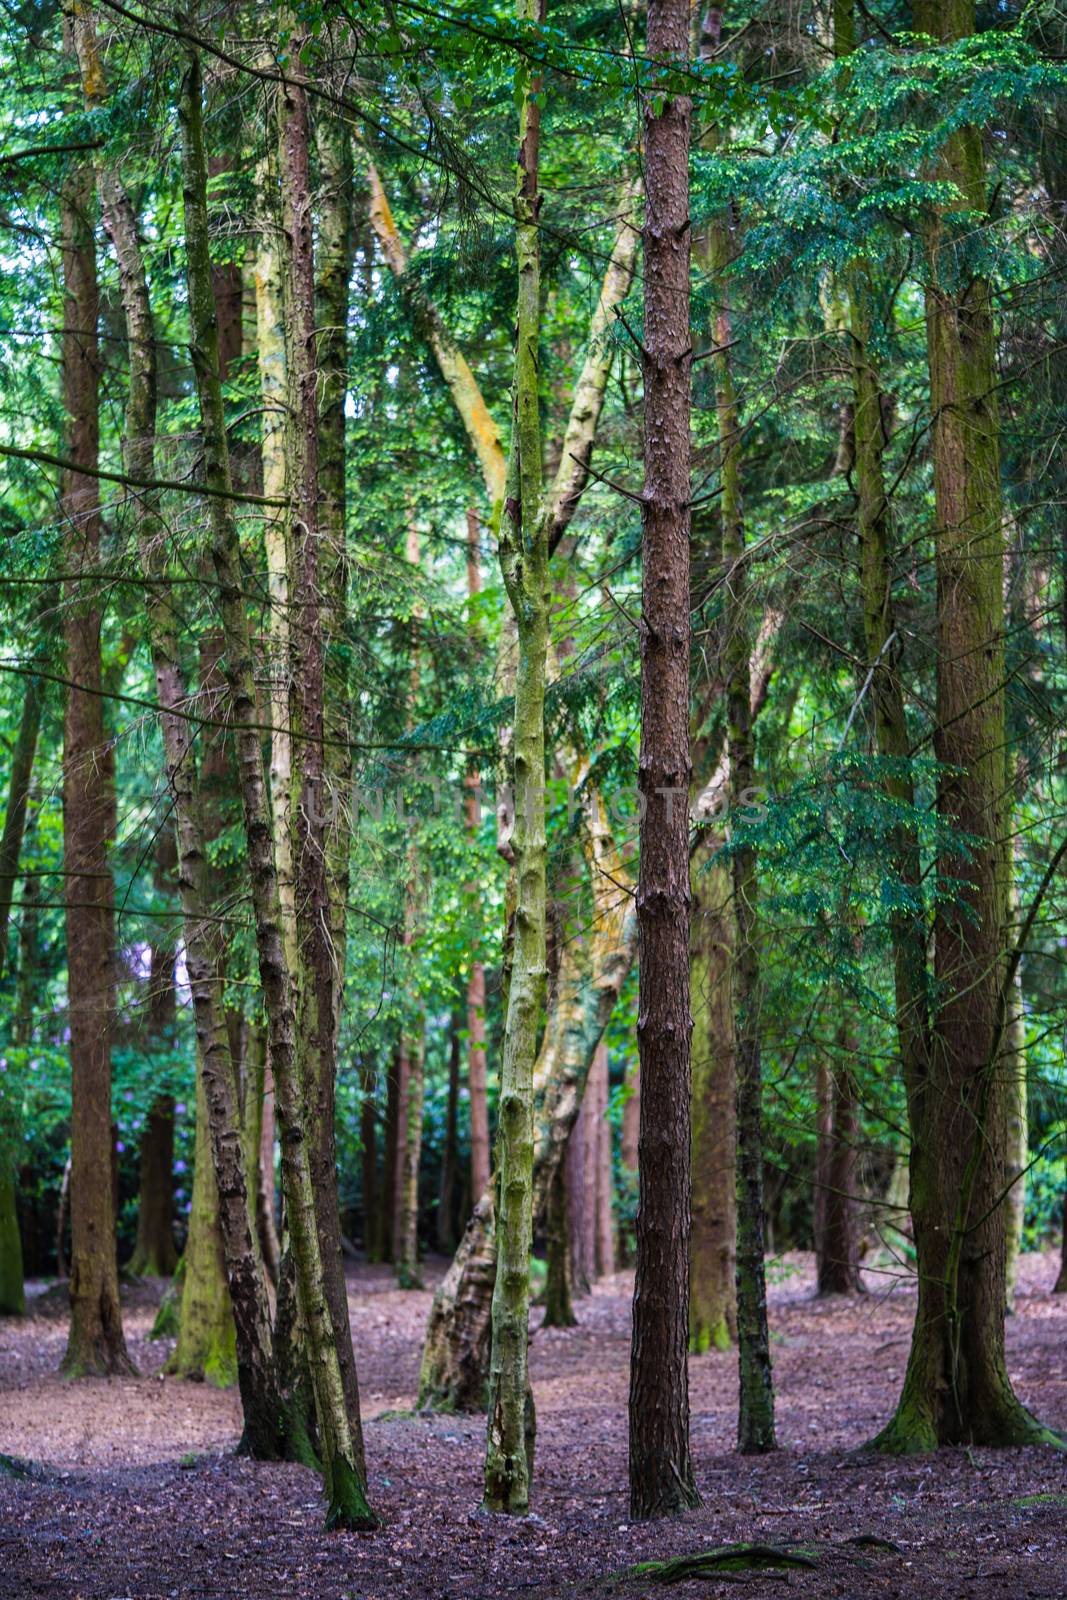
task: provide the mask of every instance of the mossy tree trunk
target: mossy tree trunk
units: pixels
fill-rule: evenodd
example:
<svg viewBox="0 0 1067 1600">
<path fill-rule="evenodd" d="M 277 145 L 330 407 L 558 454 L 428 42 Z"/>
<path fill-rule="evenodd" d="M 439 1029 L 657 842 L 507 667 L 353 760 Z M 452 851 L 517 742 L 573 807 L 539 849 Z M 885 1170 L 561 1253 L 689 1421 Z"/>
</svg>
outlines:
<svg viewBox="0 0 1067 1600">
<path fill-rule="evenodd" d="M 961 1443 L 1004 1445 L 1053 1440 L 1015 1397 L 1004 1360 L 1006 1100 L 1003 1046 L 1011 995 L 1004 948 L 1009 854 L 1006 846 L 1003 597 L 1004 560 L 994 331 L 990 284 L 969 252 L 975 217 L 988 214 L 982 135 L 966 126 L 948 135 L 937 160 L 936 176 L 960 196 L 930 214 L 925 227 L 926 314 L 932 431 L 938 619 L 936 756 L 945 765 L 938 781 L 937 808 L 942 824 L 981 841 L 968 856 L 942 845 L 938 874 L 961 885 L 956 900 L 939 904 L 934 928 L 937 1005 L 929 1063 L 907 1083 L 912 1143 L 910 1197 L 918 1262 L 918 1304 L 908 1365 L 898 1409 L 875 1445 L 897 1454 Z M 925 0 L 915 8 L 915 27 L 944 43 L 954 43 L 975 33 L 973 0 Z"/>
<path fill-rule="evenodd" d="M 643 367 L 645 396 L 641 646 L 640 865 L 637 899 L 640 981 L 637 1031 L 641 1070 L 638 1204 L 629 1405 L 630 1515 L 641 1520 L 681 1511 L 698 1502 L 689 1451 L 688 1296 L 690 1232 L 690 1015 L 689 750 L 691 386 L 689 156 L 691 101 L 684 95 L 665 93 L 645 100 L 645 302 Z M 649 0 L 646 49 L 652 61 L 683 61 L 688 55 L 689 7 L 684 0 Z"/>
<path fill-rule="evenodd" d="M 540 79 L 533 75 L 526 85 L 520 110 L 518 173 L 514 201 L 517 265 L 517 325 L 513 392 L 514 418 L 505 507 L 498 534 L 501 570 L 518 633 L 513 735 L 515 825 L 513 839 L 517 888 L 514 938 L 501 1069 L 498 1133 L 497 1269 L 493 1297 L 484 1503 L 491 1510 L 524 1513 L 528 1506 L 532 1465 L 527 1441 L 529 1276 L 533 1221 L 534 1063 L 546 981 L 546 871 L 544 713 L 549 608 L 548 535 L 543 499 L 539 388 L 540 292 L 539 185 Z M 519 23 L 543 21 L 541 0 L 518 0 Z"/>
<path fill-rule="evenodd" d="M 306 1321 L 328 1503 L 328 1524 L 365 1527 L 375 1522 L 367 1503 L 362 1438 L 351 1425 L 346 1399 L 343 1359 L 327 1294 L 307 1136 L 302 1064 L 296 1048 L 293 982 L 284 942 L 267 780 L 263 762 L 249 625 L 243 601 L 240 550 L 232 509 L 232 490 L 219 371 L 217 328 L 211 288 L 201 66 L 194 51 L 184 74 L 180 104 L 187 267 L 193 356 L 203 440 L 208 527 L 226 648 L 223 662 L 236 749 L 259 966 L 282 1137 L 283 1185 L 302 1310 Z M 305 271 L 293 315 L 293 347 L 311 358 L 307 317 L 313 298 Z M 321 1025 L 332 1022 L 332 972 L 325 972 L 313 1013 L 322 1049 L 326 1044 Z M 308 886 L 307 913 L 313 921 L 328 914 L 321 854 L 316 878 Z M 302 605 L 303 630 L 315 640 L 313 589 L 305 566 L 298 575 L 310 592 L 291 596 Z M 300 688 L 321 708 L 321 683 L 313 672 Z M 301 87 L 287 87 L 299 100 L 284 116 L 307 117 Z M 322 791 L 302 796 L 312 801 L 303 823 L 313 825 Z M 294 503 L 306 511 L 306 485 L 289 487 Z M 321 752 L 314 726 L 304 726 L 309 749 Z M 294 389 L 315 405 L 302 371 Z M 310 238 L 310 215 L 291 219 Z M 315 770 L 303 777 L 314 790 Z"/>
<path fill-rule="evenodd" d="M 548 1018 L 535 1071 L 536 1139 L 533 1173 L 535 1219 L 543 1214 L 554 1174 L 572 1136 L 592 1059 L 636 956 L 637 924 L 629 876 L 612 840 L 596 795 L 587 809 L 587 849 L 594 885 L 596 913 L 591 936 L 591 960 L 570 972 L 578 961 L 579 941 L 570 941 L 565 948 L 556 988 L 555 1013 Z M 491 1186 L 478 1201 L 449 1272 L 435 1295 L 429 1319 L 420 1373 L 419 1404 L 457 1410 L 480 1409 L 484 1405 L 492 1296 L 495 1278 L 494 1207 Z"/>
<path fill-rule="evenodd" d="M 692 1053 L 692 1222 L 689 1332 L 692 1353 L 730 1349 L 737 1337 L 736 1280 L 736 1087 L 732 985 L 732 970 L 735 936 L 730 901 L 729 870 L 714 860 L 694 877 L 695 907 L 692 932 L 691 1005 L 694 1022 Z"/>
<path fill-rule="evenodd" d="M 236 1331 L 220 1226 L 220 1204 L 213 1160 L 203 1070 L 197 1072 L 195 1115 L 194 1172 L 182 1271 L 178 1337 L 166 1370 L 176 1377 L 227 1387 L 236 1381 L 238 1374 Z"/>
<path fill-rule="evenodd" d="M 339 882 L 347 887 L 347 868 L 336 857 L 331 819 L 332 776 L 327 766 L 325 673 L 329 619 L 338 617 L 338 561 L 344 567 L 344 552 L 326 541 L 320 517 L 319 384 L 308 99 L 302 71 L 286 81 L 279 96 L 279 154 L 286 297 L 288 415 L 285 441 L 289 514 L 290 679 L 289 716 L 293 736 L 293 856 L 296 885 L 297 969 L 287 974 L 295 1003 L 295 1027 L 285 1018 L 285 1046 L 293 1055 L 281 1065 L 277 1040 L 272 1036 L 272 1055 L 289 1158 L 283 1176 L 301 1312 L 304 1320 L 331 1526 L 366 1527 L 375 1523 L 366 1497 L 366 1473 L 356 1370 L 350 1330 L 337 1195 L 334 1110 L 339 997 L 337 976 L 344 964 L 337 952 Z M 272 911 L 277 903 L 277 878 L 271 885 Z M 265 801 L 260 769 L 256 793 Z M 336 491 L 337 470 L 326 476 Z"/>
<path fill-rule="evenodd" d="M 217 1179 L 215 1196 L 204 1195 L 212 1214 L 213 1249 L 217 1254 L 220 1225 L 236 1315 L 236 1341 L 245 1424 L 244 1449 L 267 1458 L 279 1454 L 278 1417 L 274 1394 L 269 1312 L 259 1259 L 249 1221 L 236 1080 L 222 1012 L 216 924 L 209 918 L 201 799 L 190 725 L 184 711 L 187 699 L 178 640 L 179 632 L 169 586 L 158 581 L 166 574 L 165 530 L 154 495 L 137 499 L 136 526 L 139 553 L 146 577 L 157 580 L 146 587 L 149 638 L 160 706 L 166 767 L 177 827 L 179 878 L 188 969 L 198 1046 L 198 1134 L 204 1137 L 198 1164 L 204 1177 Z M 132 475 L 153 480 L 156 403 L 156 352 L 152 312 L 134 210 L 117 176 L 104 165 L 98 174 L 105 223 L 118 259 L 130 363 L 130 384 L 126 421 L 127 466 Z M 90 14 L 82 12 L 77 27 L 84 93 L 90 106 L 104 101 L 106 86 Z M 222 1344 L 231 1340 L 231 1319 L 219 1315 L 212 1328 Z M 206 304 L 214 305 L 207 262 L 202 293 Z M 208 1300 L 218 1300 L 220 1274 L 213 1268 Z"/>
</svg>

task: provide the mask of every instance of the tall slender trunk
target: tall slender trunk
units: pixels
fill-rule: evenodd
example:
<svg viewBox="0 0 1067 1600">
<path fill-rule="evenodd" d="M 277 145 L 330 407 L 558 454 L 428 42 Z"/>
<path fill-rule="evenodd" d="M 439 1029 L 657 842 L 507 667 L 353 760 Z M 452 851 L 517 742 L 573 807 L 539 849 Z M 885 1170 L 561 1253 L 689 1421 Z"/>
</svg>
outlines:
<svg viewBox="0 0 1067 1600">
<path fill-rule="evenodd" d="M 379 1188 L 377 1138 L 378 1115 L 375 1100 L 375 1074 L 372 1062 L 365 1059 L 360 1066 L 361 1088 L 360 1128 L 362 1152 L 362 1181 L 363 1247 L 368 1262 L 382 1260 L 382 1202 Z"/>
<path fill-rule="evenodd" d="M 97 479 L 76 469 L 96 469 L 99 443 L 98 297 L 94 233 L 95 189 L 92 165 L 79 161 L 65 183 L 62 199 L 62 253 L 64 286 L 63 397 L 68 419 L 65 455 L 76 467 L 64 471 L 62 497 L 66 572 L 64 619 L 68 688 L 64 722 L 63 809 L 72 1113 L 70 1333 L 62 1370 L 69 1376 L 131 1372 L 119 1302 L 112 1181 L 111 1052 L 115 989 L 114 898 L 109 852 L 114 820 L 113 757 L 104 726 L 101 660 L 102 612 L 94 573 L 99 557 L 101 524 Z"/>
<path fill-rule="evenodd" d="M 1006 1144 L 1006 1184 L 1010 1185 L 1006 1198 L 1005 1234 L 1006 1252 L 1005 1278 L 1006 1290 L 1006 1311 L 1014 1313 L 1019 1258 L 1022 1250 L 1026 1200 L 1028 1152 L 1028 1085 L 1022 973 L 1021 964 L 1016 969 L 1010 997 L 1010 1012 L 1005 1030 Z M 1017 929 L 1019 908 L 1017 878 L 1013 871 L 1009 887 L 1009 927 Z"/>
<path fill-rule="evenodd" d="M 677 1512 L 698 1502 L 689 1451 L 688 1292 L 690 1225 L 690 1075 L 689 936 L 691 904 L 688 849 L 690 600 L 690 229 L 688 176 L 691 103 L 685 95 L 667 95 L 645 101 L 645 406 L 641 644 L 640 865 L 637 904 L 640 938 L 639 1047 L 642 1085 L 639 1145 L 639 1190 L 629 1412 L 630 1513 L 637 1520 Z M 684 60 L 688 55 L 689 7 L 684 0 L 649 0 L 647 48 L 651 60 Z"/>
<path fill-rule="evenodd" d="M 594 887 L 595 917 L 590 939 L 592 958 L 584 970 L 567 976 L 581 946 L 574 940 L 565 947 L 556 989 L 556 1009 L 562 1013 L 548 1018 L 535 1070 L 536 1139 L 533 1170 L 534 1218 L 543 1215 L 554 1174 L 572 1136 L 593 1055 L 607 1026 L 636 954 L 637 924 L 631 885 L 594 792 L 587 809 L 586 845 Z M 490 1185 L 477 1203 L 454 1261 L 433 1299 L 420 1370 L 419 1404 L 463 1411 L 481 1409 L 485 1401 L 486 1371 L 495 1270 L 493 1193 Z"/>
<path fill-rule="evenodd" d="M 961 197 L 931 210 L 925 227 L 926 317 L 932 429 L 938 624 L 937 701 L 938 815 L 946 831 L 957 828 L 981 841 L 966 858 L 949 844 L 941 845 L 938 874 L 961 885 L 956 900 L 939 903 L 934 928 L 937 1007 L 929 1062 L 907 1084 L 912 1143 L 910 1196 L 918 1263 L 918 1304 L 907 1371 L 897 1411 L 875 1444 L 894 1454 L 956 1443 L 1017 1444 L 1052 1439 L 1014 1396 L 1004 1353 L 1005 1278 L 1004 1203 L 1006 1116 L 1003 1045 L 1011 1000 L 1004 946 L 1009 855 L 1006 843 L 1003 600 L 1004 562 L 994 330 L 990 284 L 980 271 L 960 269 L 961 233 L 988 211 L 982 134 L 972 126 L 949 134 L 936 161 L 936 176 Z M 974 0 L 924 0 L 915 10 L 915 27 L 946 44 L 968 38 L 975 30 Z"/>
<path fill-rule="evenodd" d="M 490 1173 L 490 1144 L 487 1097 L 485 1031 L 485 969 L 476 952 L 470 968 L 467 992 L 468 1066 L 468 1090 L 470 1125 L 470 1169 L 471 1191 L 475 1203 L 488 1186 Z M 479 555 L 480 524 L 477 512 L 472 509 L 467 512 L 467 573 L 468 595 L 472 601 L 482 590 Z M 465 822 L 469 842 L 474 843 L 480 821 L 480 776 L 473 767 L 466 777 Z M 476 885 L 471 884 L 471 894 L 476 894 Z"/>
<path fill-rule="evenodd" d="M 0 839 L 0 977 L 6 967 L 8 923 L 21 852 L 43 700 L 43 685 L 37 677 L 32 676 L 27 679 L 18 731 L 12 755 L 3 833 Z"/>
<path fill-rule="evenodd" d="M 437 1219 L 437 1248 L 442 1253 L 451 1254 L 455 1246 L 454 1224 L 453 1220 L 456 1208 L 456 1189 L 458 1177 L 458 1115 L 460 1080 L 460 1024 L 458 1015 L 454 1015 L 451 1033 L 449 1059 L 448 1088 Z"/>
<path fill-rule="evenodd" d="M 150 1107 L 139 1144 L 139 1190 L 137 1235 L 133 1254 L 126 1270 L 131 1275 L 171 1276 L 178 1260 L 173 1237 L 173 1191 L 174 1101 L 170 1094 L 158 1097 Z M 172 944 L 155 944 L 151 947 L 147 1000 L 147 1045 L 154 1055 L 163 1056 L 174 1049 L 177 1012 L 174 973 L 175 950 Z"/>
<path fill-rule="evenodd" d="M 691 1001 L 694 1023 L 692 1054 L 692 1152 L 693 1180 L 689 1338 L 692 1353 L 729 1349 L 737 1337 L 736 1276 L 736 1089 L 732 990 L 735 935 L 731 908 L 729 870 L 715 860 L 695 876 L 695 907 L 692 944 Z"/>
<path fill-rule="evenodd" d="M 593 1068 L 596 1075 L 597 1099 L 595 1175 L 596 1213 L 596 1235 L 595 1254 L 597 1277 L 611 1276 L 615 1270 L 615 1230 L 613 1200 L 612 1132 L 608 1112 L 610 1087 L 609 1078 L 609 1064 L 606 1041 L 602 1039 L 594 1058 Z"/>
<path fill-rule="evenodd" d="M 398 1284 L 402 1288 L 421 1288 L 418 1266 L 418 1184 L 421 1155 L 425 1073 L 425 1016 L 421 999 L 413 1000 L 414 1016 L 403 1019 L 399 1049 L 396 1218 L 394 1252 Z M 406 848 L 402 939 L 409 994 L 418 997 L 416 954 L 418 941 L 420 892 L 418 843 L 413 835 Z M 408 726 L 416 719 L 420 669 L 416 631 L 421 609 L 417 598 L 412 612 L 413 634 L 409 657 Z M 411 568 L 415 596 L 420 593 L 421 557 L 417 525 L 413 513 L 409 517 L 405 556 Z"/>
<path fill-rule="evenodd" d="M 180 654 L 178 625 L 168 585 L 154 581 L 145 589 L 150 641 L 161 712 L 166 765 L 177 827 L 179 879 L 190 987 L 192 991 L 200 1070 L 198 1085 L 198 1137 L 204 1137 L 200 1153 L 200 1200 L 211 1208 L 209 1252 L 219 1252 L 219 1229 L 236 1322 L 236 1343 L 245 1427 L 243 1447 L 251 1453 L 269 1458 L 279 1453 L 268 1304 L 255 1239 L 250 1231 L 236 1079 L 222 1011 L 217 927 L 207 918 L 206 864 L 198 778 L 190 725 L 184 714 L 187 699 Z M 99 180 L 105 223 L 118 259 L 130 365 L 130 385 L 126 421 L 126 464 L 132 476 L 153 479 L 156 408 L 156 357 L 154 327 L 135 215 L 117 175 L 102 167 Z M 136 523 L 139 550 L 146 577 L 157 580 L 165 575 L 165 530 L 154 495 L 144 495 L 137 500 Z M 78 19 L 78 42 L 87 101 L 101 101 L 107 92 L 90 16 Z M 220 1310 L 209 1335 L 213 1351 L 217 1330 L 222 1346 L 231 1338 L 229 1318 Z M 208 1273 L 215 1310 L 220 1294 L 220 1278 L 214 1256 Z M 214 1170 L 208 1164 L 208 1129 Z M 191 1275 L 187 1267 L 183 1308 Z M 208 278 L 206 296 L 214 301 Z"/>
<path fill-rule="evenodd" d="M 858 1043 L 846 1024 L 841 1026 L 837 1040 L 838 1048 L 832 1071 L 827 1071 L 827 1125 L 824 1139 L 820 1226 L 816 1230 L 817 1285 L 819 1294 L 846 1294 L 862 1292 L 858 1248 L 857 1209 L 858 1124 L 856 1082 L 853 1066 Z"/>
<path fill-rule="evenodd" d="M 345 1370 L 353 1360 L 346 1315 L 339 1329 L 335 1323 L 319 1235 L 314 1182 L 308 1150 L 302 1062 L 297 1053 L 292 978 L 284 943 L 267 783 L 259 735 L 252 649 L 242 593 L 240 550 L 230 501 L 231 483 L 219 374 L 217 329 L 211 292 L 200 61 L 193 53 L 183 79 L 180 106 L 191 346 L 199 402 L 206 485 L 213 490 L 206 507 L 226 649 L 224 663 L 237 754 L 259 965 L 282 1136 L 283 1182 L 301 1307 L 306 1323 L 328 1505 L 328 1525 L 366 1527 L 375 1521 L 367 1503 L 362 1436 L 352 1421 L 347 1403 Z M 316 762 L 322 759 L 313 718 L 300 730 L 314 756 L 304 774 L 302 846 L 321 811 L 322 791 L 315 792 Z M 306 1020 L 316 1022 L 319 1050 L 327 1046 L 322 1026 L 331 1018 L 333 993 L 330 971 L 315 971 L 326 979 Z M 327 912 L 321 855 L 304 899 L 306 918 L 313 924 Z M 314 715 L 316 692 L 321 706 L 321 681 L 312 670 L 301 684 Z M 310 639 L 314 658 L 314 603 L 302 611 L 301 637 Z M 297 573 L 312 602 L 315 583 L 309 583 L 305 558 Z M 297 333 L 292 344 L 310 356 L 306 340 Z M 313 945 L 324 933 L 312 927 L 307 934 Z M 293 503 L 307 509 L 298 488 Z M 311 1042 L 301 1029 L 302 1054 Z M 310 217 L 297 220 L 309 231 Z M 301 304 L 310 298 L 301 285 Z M 304 393 L 306 372 L 297 382 Z"/>
<path fill-rule="evenodd" d="M 532 1244 L 534 1140 L 533 1073 L 546 978 L 546 858 L 544 768 L 544 708 L 549 609 L 548 540 L 542 498 L 542 449 L 539 407 L 540 268 L 539 211 L 540 78 L 531 76 L 520 107 L 518 174 L 514 201 L 518 289 L 514 390 L 514 418 L 505 507 L 499 534 L 500 565 L 519 636 L 513 739 L 517 904 L 501 1074 L 498 1137 L 497 1271 L 493 1297 L 487 1444 L 485 1464 L 485 1505 L 490 1509 L 522 1514 L 527 1509 L 532 1471 L 528 1435 L 528 1355 L 529 1265 Z M 518 0 L 517 17 L 521 24 L 543 20 L 541 0 Z"/>
</svg>

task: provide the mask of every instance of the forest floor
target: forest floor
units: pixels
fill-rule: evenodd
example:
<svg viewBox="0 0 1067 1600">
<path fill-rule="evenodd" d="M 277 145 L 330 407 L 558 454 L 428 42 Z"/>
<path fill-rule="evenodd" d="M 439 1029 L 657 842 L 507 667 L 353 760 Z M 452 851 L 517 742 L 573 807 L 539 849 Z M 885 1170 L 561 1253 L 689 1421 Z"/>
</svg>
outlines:
<svg viewBox="0 0 1067 1600">
<path fill-rule="evenodd" d="M 0 1475 L 0 1596 L 31 1600 L 416 1600 L 658 1595 L 844 1597 L 1063 1599 L 1067 1592 L 1067 1457 L 1049 1449 L 945 1451 L 933 1458 L 889 1459 L 854 1453 L 885 1421 L 897 1396 L 906 1360 L 914 1299 L 910 1288 L 872 1275 L 866 1297 L 815 1301 L 810 1258 L 796 1255 L 771 1266 L 771 1317 L 781 1450 L 763 1459 L 734 1454 L 736 1357 L 714 1352 L 690 1361 L 693 1455 L 702 1508 L 668 1524 L 636 1525 L 627 1521 L 626 1442 L 631 1278 L 619 1273 L 578 1304 L 578 1328 L 535 1332 L 530 1353 L 539 1429 L 533 1515 L 516 1521 L 479 1512 L 484 1418 L 398 1415 L 411 1407 L 430 1292 L 399 1292 L 385 1268 L 355 1267 L 349 1284 L 361 1384 L 372 1500 L 384 1523 L 374 1535 L 326 1534 L 318 1480 L 306 1469 L 238 1460 L 239 1407 L 236 1394 L 158 1376 L 169 1346 L 147 1342 L 158 1284 L 127 1288 L 126 1331 L 141 1378 L 66 1384 L 55 1375 L 67 1335 L 60 1289 L 43 1294 L 25 1320 L 0 1320 L 0 1451 L 35 1464 L 28 1476 Z M 1023 1259 L 1018 1311 L 1008 1325 L 1009 1368 L 1020 1396 L 1047 1423 L 1067 1431 L 1067 1298 L 1048 1295 L 1057 1263 L 1036 1254 Z M 667 1587 L 628 1571 L 642 1561 L 692 1554 L 738 1540 L 801 1549 L 813 1567 L 726 1574 Z M 435 1282 L 445 1264 L 430 1262 L 426 1280 Z"/>
</svg>

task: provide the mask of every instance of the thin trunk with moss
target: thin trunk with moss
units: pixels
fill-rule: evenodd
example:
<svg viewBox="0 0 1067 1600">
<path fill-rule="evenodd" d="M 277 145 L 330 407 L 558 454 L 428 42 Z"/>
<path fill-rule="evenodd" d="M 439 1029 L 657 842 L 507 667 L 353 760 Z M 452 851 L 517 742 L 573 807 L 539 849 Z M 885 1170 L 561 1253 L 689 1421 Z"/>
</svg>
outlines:
<svg viewBox="0 0 1067 1600">
<path fill-rule="evenodd" d="M 736 1090 L 732 974 L 735 941 L 729 870 L 714 860 L 694 876 L 695 903 L 692 938 L 691 1003 L 694 1025 L 692 1052 L 692 1220 L 689 1322 L 690 1350 L 698 1354 L 731 1348 L 737 1337 L 736 1278 Z"/>
<path fill-rule="evenodd" d="M 273 848 L 269 794 L 260 741 L 250 630 L 244 605 L 239 541 L 230 498 L 232 490 L 219 371 L 218 339 L 211 285 L 201 69 L 198 56 L 193 52 L 183 78 L 180 108 L 191 346 L 200 412 L 206 487 L 212 490 L 205 507 L 226 647 L 224 665 L 236 749 L 258 958 L 282 1138 L 283 1184 L 301 1307 L 306 1323 L 327 1497 L 329 1526 L 368 1527 L 375 1522 L 366 1500 L 366 1477 L 361 1434 L 354 1430 L 347 1407 L 343 1360 L 327 1290 L 306 1135 L 304 1092 L 297 1049 L 292 977 L 286 953 Z M 290 310 L 301 319 L 292 347 L 307 350 L 306 306 Z M 326 910 L 320 878 L 305 898 Z M 314 617 L 305 615 L 302 626 L 314 635 Z M 327 1007 L 333 1008 L 330 973 Z M 311 229 L 309 216 L 298 225 Z M 322 685 L 310 684 L 312 697 Z M 293 503 L 304 504 L 298 491 Z"/>
<path fill-rule="evenodd" d="M 533 1073 L 546 978 L 546 855 L 544 769 L 544 710 L 550 597 L 539 406 L 540 275 L 539 184 L 540 79 L 532 77 L 525 90 L 520 111 L 518 175 L 514 200 L 518 289 L 513 428 L 505 507 L 498 534 L 501 570 L 517 628 L 519 645 L 513 727 L 515 828 L 513 838 L 517 885 L 514 943 L 506 1014 L 498 1120 L 497 1270 L 493 1298 L 484 1504 L 493 1510 L 523 1513 L 528 1507 L 531 1473 L 527 1436 L 529 1267 L 532 1243 L 534 1131 Z M 519 0 L 517 16 L 524 23 L 541 20 L 540 0 Z"/>
</svg>

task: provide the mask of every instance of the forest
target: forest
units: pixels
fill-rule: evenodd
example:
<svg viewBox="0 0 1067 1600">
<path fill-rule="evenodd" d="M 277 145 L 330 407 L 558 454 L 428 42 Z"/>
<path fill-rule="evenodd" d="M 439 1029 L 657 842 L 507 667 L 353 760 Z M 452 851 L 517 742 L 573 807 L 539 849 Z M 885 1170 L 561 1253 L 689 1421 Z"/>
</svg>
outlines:
<svg viewBox="0 0 1067 1600">
<path fill-rule="evenodd" d="M 0 37 L 0 1596 L 28 1600 L 351 1600 L 658 1595 L 1048 1597 L 1067 1595 L 1067 21 L 1061 0 L 215 0 L 3 0 Z"/>
</svg>

